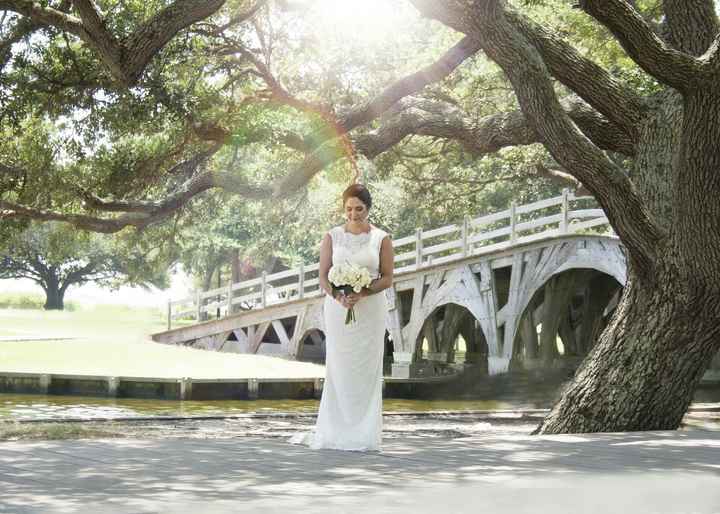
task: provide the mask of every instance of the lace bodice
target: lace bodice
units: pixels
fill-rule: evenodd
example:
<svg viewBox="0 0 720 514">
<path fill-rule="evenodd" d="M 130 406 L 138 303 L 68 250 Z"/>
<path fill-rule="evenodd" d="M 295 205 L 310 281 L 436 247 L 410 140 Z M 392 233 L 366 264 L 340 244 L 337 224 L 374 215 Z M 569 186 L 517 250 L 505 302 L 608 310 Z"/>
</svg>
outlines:
<svg viewBox="0 0 720 514">
<path fill-rule="evenodd" d="M 335 265 L 347 261 L 369 269 L 373 279 L 379 277 L 379 264 L 381 243 L 383 239 L 387 234 L 385 231 L 371 225 L 371 231 L 358 234 L 346 232 L 344 226 L 333 227 L 330 231 L 333 247 L 332 263 Z"/>
</svg>

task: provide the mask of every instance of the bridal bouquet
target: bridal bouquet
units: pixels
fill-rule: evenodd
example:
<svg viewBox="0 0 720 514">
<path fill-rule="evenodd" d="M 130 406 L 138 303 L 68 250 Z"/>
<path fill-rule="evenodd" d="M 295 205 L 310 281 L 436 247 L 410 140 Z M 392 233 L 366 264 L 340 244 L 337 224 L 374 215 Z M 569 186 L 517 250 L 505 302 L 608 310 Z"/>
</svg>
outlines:
<svg viewBox="0 0 720 514">
<path fill-rule="evenodd" d="M 372 281 L 369 270 L 346 261 L 345 263 L 332 266 L 328 274 L 328 278 L 332 285 L 334 291 L 338 290 L 347 295 L 352 292 L 359 293 L 363 287 L 368 287 Z M 352 307 L 348 310 L 345 321 L 345 324 L 356 321 L 354 310 Z"/>
</svg>

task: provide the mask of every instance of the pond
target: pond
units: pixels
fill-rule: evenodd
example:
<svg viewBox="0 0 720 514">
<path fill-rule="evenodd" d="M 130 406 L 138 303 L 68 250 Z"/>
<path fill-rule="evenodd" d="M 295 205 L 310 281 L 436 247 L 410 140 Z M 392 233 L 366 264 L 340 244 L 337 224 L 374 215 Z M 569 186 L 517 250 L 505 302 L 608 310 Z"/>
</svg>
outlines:
<svg viewBox="0 0 720 514">
<path fill-rule="evenodd" d="M 227 417 L 251 415 L 255 418 L 288 414 L 295 417 L 313 416 L 317 412 L 319 400 L 256 400 L 173 401 L 168 400 L 39 395 L 0 394 L 0 421 L 36 421 L 43 420 L 117 418 L 206 417 Z M 562 383 L 549 381 L 540 386 L 536 383 L 523 380 L 501 379 L 488 386 L 473 388 L 461 393 L 455 392 L 453 397 L 404 399 L 394 398 L 384 398 L 383 409 L 386 416 L 396 413 L 420 413 L 441 415 L 445 413 L 476 413 L 483 411 L 541 415 L 541 410 L 551 408 Z M 720 385 L 702 385 L 696 393 L 690 416 L 694 419 L 704 419 L 703 424 L 710 428 L 720 428 L 717 417 L 720 412 Z"/>
</svg>

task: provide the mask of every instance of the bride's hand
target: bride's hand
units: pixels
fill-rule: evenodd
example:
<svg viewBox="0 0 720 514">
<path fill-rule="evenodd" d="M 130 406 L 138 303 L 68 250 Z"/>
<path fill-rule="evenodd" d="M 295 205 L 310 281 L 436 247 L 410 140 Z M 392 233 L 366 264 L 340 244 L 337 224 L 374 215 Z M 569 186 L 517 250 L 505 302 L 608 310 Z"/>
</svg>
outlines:
<svg viewBox="0 0 720 514">
<path fill-rule="evenodd" d="M 356 304 L 363 296 L 362 294 L 352 292 L 347 296 L 348 300 L 348 303 L 352 306 Z"/>
<path fill-rule="evenodd" d="M 348 297 L 345 295 L 341 293 L 334 295 L 335 300 L 339 303 L 345 308 L 350 308 L 351 305 L 348 302 Z"/>
</svg>

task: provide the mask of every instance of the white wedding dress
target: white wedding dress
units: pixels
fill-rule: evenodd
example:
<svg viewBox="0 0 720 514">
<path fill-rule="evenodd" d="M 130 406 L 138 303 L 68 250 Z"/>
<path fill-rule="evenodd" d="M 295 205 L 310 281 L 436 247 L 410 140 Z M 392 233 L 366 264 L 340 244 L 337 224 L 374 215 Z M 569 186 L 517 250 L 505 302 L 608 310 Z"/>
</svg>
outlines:
<svg viewBox="0 0 720 514">
<path fill-rule="evenodd" d="M 345 320 L 347 310 L 327 294 L 324 300 L 324 312 L 326 343 L 326 375 L 316 424 L 313 431 L 292 436 L 289 441 L 294 444 L 304 444 L 314 449 L 324 448 L 360 451 L 379 451 L 381 446 L 382 418 L 382 377 L 385 328 L 387 309 L 385 294 L 377 293 L 360 299 L 354 306 L 356 321 L 346 325 Z M 345 231 L 342 225 L 330 230 L 333 251 L 331 260 L 334 265 L 348 261 L 369 269 L 373 279 L 379 276 L 380 243 L 388 233 L 372 225 L 370 232 L 356 235 Z"/>
</svg>

